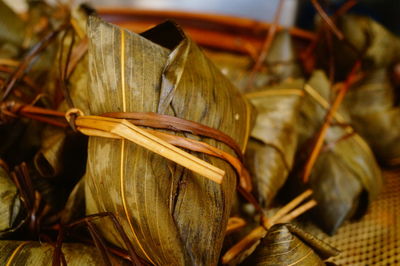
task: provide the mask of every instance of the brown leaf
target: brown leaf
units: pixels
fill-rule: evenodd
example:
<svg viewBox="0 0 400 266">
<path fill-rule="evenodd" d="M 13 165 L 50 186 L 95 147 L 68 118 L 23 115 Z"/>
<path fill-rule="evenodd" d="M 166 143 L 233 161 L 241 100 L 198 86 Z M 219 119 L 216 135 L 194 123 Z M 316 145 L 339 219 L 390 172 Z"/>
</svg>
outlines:
<svg viewBox="0 0 400 266">
<path fill-rule="evenodd" d="M 0 223 L 0 235 L 10 230 L 14 229 L 15 223 L 20 222 L 19 215 L 23 208 L 21 205 L 17 188 L 3 167 L 0 167 L 0 218 L 1 216 Z"/>
<path fill-rule="evenodd" d="M 355 217 L 364 214 L 367 206 L 380 190 L 383 181 L 380 169 L 368 145 L 348 124 L 349 116 L 343 105 L 334 116 L 333 125 L 330 126 L 324 139 L 324 146 L 312 170 L 309 181 L 309 185 L 314 192 L 314 197 L 318 204 L 313 211 L 316 222 L 328 233 L 334 233 L 344 221 Z M 298 163 L 301 165 L 308 154 L 309 143 L 321 126 L 329 106 L 330 83 L 323 72 L 316 71 L 305 86 L 306 96 L 302 105 L 299 126 L 299 158 Z M 293 188 L 298 192 L 299 186 L 296 179 L 292 179 Z"/>
<path fill-rule="evenodd" d="M 304 84 L 303 80 L 296 80 L 291 82 L 286 82 L 279 85 L 269 87 L 266 90 L 247 94 L 247 96 L 255 107 L 258 114 L 248 147 L 245 154 L 246 160 L 246 164 L 253 178 L 260 203 L 266 209 L 278 191 L 283 185 L 293 165 L 295 152 L 297 147 L 297 130 L 296 125 L 301 101 L 303 97 L 303 92 L 302 88 Z"/>
<path fill-rule="evenodd" d="M 236 176 L 232 168 L 225 161 L 206 155 L 196 155 L 226 172 L 223 183 L 219 185 L 173 163 L 160 156 L 124 140 L 112 140 L 95 137 L 89 139 L 89 155 L 85 183 L 86 184 L 87 214 L 110 211 L 117 215 L 139 255 L 154 264 L 215 264 L 218 259 L 236 187 Z M 96 115 L 108 112 L 160 112 L 200 123 L 220 130 L 233 138 L 244 149 L 250 130 L 250 110 L 245 100 L 202 53 L 200 49 L 171 22 L 164 23 L 140 36 L 108 24 L 95 17 L 91 17 L 88 24 L 90 85 L 88 89 L 90 113 Z M 111 241 L 120 246 L 124 245 L 111 229 L 111 224 L 102 223 L 100 230 Z M 185 134 L 192 138 L 203 141 L 233 155 L 233 151 L 217 141 Z"/>
<path fill-rule="evenodd" d="M 256 249 L 247 262 L 251 265 L 325 265 L 322 260 L 325 260 L 332 256 L 338 255 L 339 251 L 310 234 L 291 224 L 277 224 L 271 228 Z"/>
<path fill-rule="evenodd" d="M 31 241 L 0 240 L 0 264 L 8 266 L 21 265 L 52 265 L 53 254 L 54 252 L 54 247 L 50 244 Z M 101 265 L 103 262 L 102 258 L 98 251 L 95 247 L 77 243 L 64 243 L 62 246 L 62 251 L 65 257 L 67 264 L 72 266 L 91 265 Z M 121 265 L 127 265 L 127 263 L 112 256 L 112 262 Z"/>
</svg>

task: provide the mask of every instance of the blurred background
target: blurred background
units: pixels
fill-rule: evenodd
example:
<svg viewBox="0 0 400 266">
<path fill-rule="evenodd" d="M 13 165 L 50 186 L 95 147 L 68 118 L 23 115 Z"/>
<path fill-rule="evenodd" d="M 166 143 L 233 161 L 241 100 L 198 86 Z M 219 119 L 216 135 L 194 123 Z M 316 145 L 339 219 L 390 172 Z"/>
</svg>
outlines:
<svg viewBox="0 0 400 266">
<path fill-rule="evenodd" d="M 356 5 L 351 9 L 349 13 L 353 13 L 367 15 L 373 18 L 378 21 L 384 25 L 393 32 L 400 34 L 400 0 L 358 0 Z M 312 5 L 310 0 L 298 0 L 295 23 L 302 28 L 308 29 L 312 29 L 314 24 L 313 19 L 315 14 L 315 10 Z M 336 10 L 340 6 L 348 0 L 319 0 L 320 3 L 325 5 L 327 11 L 332 10 Z"/>
<path fill-rule="evenodd" d="M 87 1 L 77 0 L 73 3 L 85 2 L 89 3 L 96 7 L 125 7 L 145 9 L 168 10 L 174 10 L 194 12 L 223 14 L 251 18 L 264 21 L 272 21 L 278 4 L 279 0 L 85 0 Z M 357 5 L 351 9 L 351 13 L 356 13 L 370 16 L 384 25 L 395 33 L 400 34 L 400 0 L 359 0 Z M 281 24 L 285 26 L 291 26 L 296 25 L 302 28 L 309 29 L 313 29 L 315 10 L 309 0 L 285 0 L 281 20 Z M 329 14 L 329 10 L 334 10 L 348 0 L 319 0 Z M 25 0 L 4 0 L 19 11 L 24 11 Z"/>
</svg>

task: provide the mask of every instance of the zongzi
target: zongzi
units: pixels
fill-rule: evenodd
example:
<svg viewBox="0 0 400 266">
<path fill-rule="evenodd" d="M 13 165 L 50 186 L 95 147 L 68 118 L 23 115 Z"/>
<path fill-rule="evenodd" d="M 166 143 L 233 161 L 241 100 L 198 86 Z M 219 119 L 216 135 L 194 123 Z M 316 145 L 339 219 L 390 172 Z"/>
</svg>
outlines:
<svg viewBox="0 0 400 266">
<path fill-rule="evenodd" d="M 123 227 L 132 241 L 139 256 L 154 264 L 215 264 L 218 260 L 232 203 L 236 188 L 236 174 L 229 164 L 217 158 L 202 154 L 196 155 L 226 172 L 221 185 L 217 184 L 135 144 L 120 140 L 90 137 L 89 141 L 87 170 L 85 178 L 87 214 L 109 211 L 118 215 Z M 132 33 L 107 23 L 96 17 L 90 17 L 88 25 L 89 48 L 88 52 L 90 77 L 88 89 L 90 114 L 99 115 L 109 112 L 155 112 L 174 116 L 206 125 L 218 129 L 234 139 L 244 151 L 251 128 L 251 109 L 246 100 L 202 53 L 200 49 L 173 23 L 166 22 L 140 35 Z M 110 224 L 104 223 L 99 228 L 107 239 L 120 246 L 125 245 L 114 233 Z M 185 133 L 187 137 L 202 141 L 234 155 L 233 151 L 224 144 L 214 140 Z"/>
</svg>

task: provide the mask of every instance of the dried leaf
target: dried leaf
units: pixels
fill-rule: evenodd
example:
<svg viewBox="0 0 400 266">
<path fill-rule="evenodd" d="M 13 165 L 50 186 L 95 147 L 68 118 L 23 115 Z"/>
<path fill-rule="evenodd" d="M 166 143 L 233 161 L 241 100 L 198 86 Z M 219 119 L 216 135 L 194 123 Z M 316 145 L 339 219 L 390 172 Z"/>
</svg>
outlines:
<svg viewBox="0 0 400 266">
<path fill-rule="evenodd" d="M 356 134 L 349 136 L 343 128 L 339 127 L 330 127 L 326 140 L 328 147 L 321 153 L 311 174 L 310 179 L 310 185 L 314 192 L 314 196 L 318 203 L 317 207 L 314 210 L 315 219 L 328 233 L 333 233 L 342 225 L 344 221 L 364 214 L 371 201 L 376 197 L 382 186 L 383 182 L 380 170 L 367 144 Z"/>
<path fill-rule="evenodd" d="M 23 40 L 25 31 L 25 24 L 21 18 L 9 7 L 2 1 L 0 1 L 0 18 L 1 16 L 0 25 L 0 58 L 12 58 L 18 54 L 22 45 Z"/>
<path fill-rule="evenodd" d="M 85 216 L 85 202 L 84 179 L 81 179 L 75 186 L 71 193 L 70 193 L 67 201 L 61 215 L 61 223 L 63 224 L 67 224 L 75 221 Z"/>
<path fill-rule="evenodd" d="M 265 208 L 269 205 L 276 194 L 285 182 L 288 175 L 292 168 L 297 145 L 297 120 L 301 101 L 303 94 L 302 88 L 304 84 L 303 79 L 290 82 L 286 82 L 279 85 L 270 87 L 263 91 L 247 94 L 248 97 L 257 110 L 257 117 L 255 126 L 252 132 L 248 147 L 245 154 L 247 167 L 250 172 L 253 179 L 260 204 Z"/>
<path fill-rule="evenodd" d="M 344 42 L 334 38 L 333 47 L 333 55 L 337 79 L 343 80 L 361 53 L 363 54 L 362 61 L 363 68 L 367 69 L 385 67 L 400 59 L 400 39 L 390 32 L 380 24 L 369 17 L 356 15 L 345 15 L 338 18 L 337 24 L 339 28 L 344 34 L 344 38 L 356 48 L 357 52 L 352 49 Z M 327 55 L 323 52 L 326 42 L 322 40 L 320 49 L 320 53 L 318 57 L 320 65 L 326 69 L 329 69 Z"/>
<path fill-rule="evenodd" d="M 256 123 L 251 135 L 246 153 L 246 164 L 253 178 L 258 196 L 259 201 L 263 207 L 268 207 L 275 195 L 285 182 L 289 172 L 292 167 L 297 144 L 297 137 L 296 122 L 301 100 L 303 94 L 302 89 L 304 81 L 299 78 L 302 74 L 296 55 L 292 38 L 289 32 L 281 31 L 276 34 L 263 66 L 259 72 L 255 73 L 254 88 L 246 94 L 256 109 L 257 113 Z M 248 90 L 248 79 L 250 75 L 252 61 L 250 57 L 210 51 L 209 56 L 227 77 L 243 91 Z M 280 85 L 270 85 L 276 83 Z"/>
<path fill-rule="evenodd" d="M 153 153 L 125 140 L 113 140 L 95 137 L 89 139 L 87 172 L 85 177 L 87 214 L 110 211 L 116 214 L 134 245 L 137 253 L 151 263 L 160 264 L 215 264 L 218 259 L 236 187 L 236 176 L 232 168 L 224 161 L 207 155 L 197 155 L 202 159 L 224 170 L 226 174 L 221 185 L 216 184 Z M 108 112 L 160 112 L 200 123 L 218 129 L 232 137 L 243 149 L 250 130 L 250 112 L 245 100 L 201 52 L 199 48 L 189 39 L 171 22 L 164 23 L 140 36 L 110 25 L 92 16 L 88 23 L 90 85 L 88 89 L 90 113 L 96 115 Z M 101 230 L 107 239 L 120 246 L 125 244 L 117 237 L 110 224 L 102 223 Z M 234 154 L 227 146 L 211 139 L 201 138 L 186 134 L 192 138 L 203 141 L 229 153 Z"/>
<path fill-rule="evenodd" d="M 1 216 L 0 223 L 0 235 L 2 235 L 8 231 L 14 228 L 17 222 L 18 223 L 17 219 L 22 209 L 21 204 L 19 197 L 18 191 L 15 185 L 11 180 L 8 174 L 3 167 L 0 167 L 0 218 Z"/>
<path fill-rule="evenodd" d="M 56 128 L 53 126 L 48 126 L 43 130 L 41 147 L 35 157 L 35 164 L 37 169 L 43 177 L 52 177 L 61 175 L 66 168 L 71 167 L 82 170 L 82 166 L 79 166 L 79 162 L 84 164 L 85 156 L 73 157 L 77 154 L 85 154 L 86 146 L 86 139 L 79 137 L 69 129 Z M 86 88 L 88 80 L 87 65 L 89 61 L 86 54 L 79 58 L 75 67 L 67 77 L 67 93 L 74 106 L 68 106 L 67 100 L 63 101 L 57 109 L 64 112 L 72 107 L 75 107 L 87 113 L 88 109 L 87 101 L 88 97 Z M 59 46 L 57 58 L 61 56 L 61 49 L 64 50 L 63 60 L 57 60 L 55 66 L 52 70 L 52 79 L 47 85 L 47 90 L 54 94 L 60 90 L 60 61 L 63 64 L 62 69 L 72 64 L 72 58 L 67 62 L 67 52 L 71 43 L 72 35 L 75 35 L 76 40 L 72 52 L 77 50 L 80 43 L 84 42 L 84 39 L 80 39 L 78 32 L 73 31 L 68 37 L 63 40 L 64 42 Z M 86 29 L 84 26 L 87 20 L 87 15 L 81 6 L 74 11 L 72 17 L 79 28 L 79 32 L 86 33 Z M 77 173 L 71 173 L 75 176 L 80 176 L 78 170 Z M 73 163 L 69 158 L 76 158 Z"/>
<path fill-rule="evenodd" d="M 400 107 L 397 102 L 395 89 L 391 82 L 386 68 L 372 70 L 367 72 L 365 78 L 351 88 L 345 102 L 351 116 L 353 126 L 360 135 L 364 137 L 380 161 L 386 165 L 396 165 L 400 163 Z"/>
<path fill-rule="evenodd" d="M 288 79 L 293 79 L 300 78 L 302 74 L 297 58 L 294 47 L 294 43 L 292 37 L 288 31 L 279 31 L 272 42 L 271 47 L 262 68 L 254 76 L 254 85 L 252 91 L 264 90 L 266 86 L 273 84 L 280 83 Z M 209 51 L 207 54 L 211 59 L 232 82 L 244 93 L 249 92 L 248 83 L 253 61 L 250 56 L 232 54 L 221 52 Z"/>
<path fill-rule="evenodd" d="M 245 264 L 254 265 L 325 265 L 324 261 L 330 257 L 338 255 L 339 251 L 310 234 L 291 224 L 276 224 L 268 232 L 249 259 Z"/>
<path fill-rule="evenodd" d="M 24 241 L 0 240 L 0 264 L 9 266 L 24 265 L 52 265 L 54 247 L 49 244 L 32 241 Z M 72 266 L 74 265 L 78 266 L 85 265 L 102 265 L 103 261 L 99 251 L 94 247 L 76 243 L 66 243 L 62 245 L 62 251 L 65 257 L 67 264 Z M 115 257 L 112 257 L 112 262 L 119 265 L 127 265 L 129 264 Z"/>
<path fill-rule="evenodd" d="M 327 232 L 334 233 L 345 220 L 364 214 L 367 206 L 380 190 L 383 181 L 379 167 L 370 149 L 363 139 L 350 127 L 346 125 L 349 120 L 345 107 L 341 107 L 334 117 L 336 125 L 330 127 L 325 138 L 325 145 L 315 164 L 310 177 L 309 185 L 314 192 L 314 197 L 318 204 L 313 211 L 316 222 Z M 298 154 L 303 156 L 308 154 L 308 144 L 323 122 L 329 106 L 329 98 L 330 84 L 323 72 L 316 72 L 305 87 L 306 95 L 301 111 L 299 129 L 300 148 Z M 297 162 L 301 165 L 302 159 Z"/>
</svg>

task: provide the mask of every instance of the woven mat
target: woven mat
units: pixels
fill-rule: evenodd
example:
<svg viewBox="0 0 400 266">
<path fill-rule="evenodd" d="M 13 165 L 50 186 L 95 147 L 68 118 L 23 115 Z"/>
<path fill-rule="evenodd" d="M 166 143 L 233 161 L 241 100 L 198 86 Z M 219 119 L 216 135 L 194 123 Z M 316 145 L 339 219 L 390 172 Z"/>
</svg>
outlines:
<svg viewBox="0 0 400 266">
<path fill-rule="evenodd" d="M 379 196 L 372 204 L 368 212 L 361 220 L 349 223 L 341 227 L 336 235 L 329 237 L 325 235 L 317 235 L 322 239 L 341 250 L 341 254 L 330 260 L 339 265 L 400 265 L 400 174 L 400 170 L 385 173 L 386 182 L 385 187 Z"/>
</svg>

